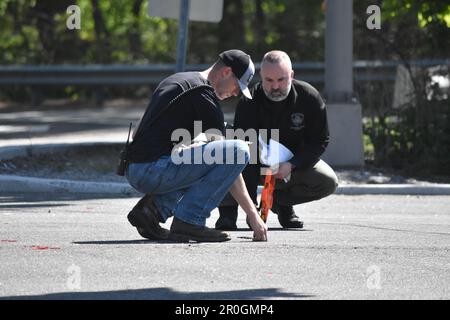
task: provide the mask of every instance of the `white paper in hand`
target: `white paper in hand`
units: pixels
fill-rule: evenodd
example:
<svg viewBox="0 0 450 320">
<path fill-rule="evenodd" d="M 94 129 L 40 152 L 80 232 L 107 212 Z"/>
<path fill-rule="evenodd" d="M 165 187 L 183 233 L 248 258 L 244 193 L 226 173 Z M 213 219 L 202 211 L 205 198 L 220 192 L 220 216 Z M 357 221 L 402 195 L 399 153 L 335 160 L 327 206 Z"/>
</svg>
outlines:
<svg viewBox="0 0 450 320">
<path fill-rule="evenodd" d="M 192 143 L 200 143 L 204 144 L 208 142 L 208 139 L 205 133 L 201 133 L 195 137 L 192 141 Z"/>
<path fill-rule="evenodd" d="M 269 140 L 269 144 L 265 143 L 260 134 L 258 138 L 260 145 L 260 160 L 262 164 L 266 165 L 271 167 L 280 163 L 285 162 L 289 160 L 293 157 L 293 153 L 286 147 L 282 144 L 272 139 Z"/>
</svg>

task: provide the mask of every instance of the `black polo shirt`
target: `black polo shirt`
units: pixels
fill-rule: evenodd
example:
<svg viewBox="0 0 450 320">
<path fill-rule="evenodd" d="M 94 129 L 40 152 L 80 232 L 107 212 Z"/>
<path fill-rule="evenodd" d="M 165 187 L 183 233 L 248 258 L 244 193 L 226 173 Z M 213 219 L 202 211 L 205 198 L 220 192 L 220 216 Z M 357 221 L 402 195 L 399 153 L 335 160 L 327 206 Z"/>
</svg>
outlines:
<svg viewBox="0 0 450 320">
<path fill-rule="evenodd" d="M 173 131 L 177 129 L 186 129 L 194 139 L 194 121 L 201 121 L 202 129 L 202 133 L 209 129 L 217 129 L 224 133 L 224 117 L 217 97 L 209 81 L 201 76 L 199 72 L 184 72 L 182 73 L 177 73 L 163 80 L 159 85 L 153 94 L 150 102 L 142 118 L 138 129 L 130 146 L 130 153 L 129 157 L 131 162 L 153 162 L 163 156 L 171 154 L 173 146 L 180 141 L 171 141 Z M 170 107 L 160 113 L 169 103 Z"/>
</svg>

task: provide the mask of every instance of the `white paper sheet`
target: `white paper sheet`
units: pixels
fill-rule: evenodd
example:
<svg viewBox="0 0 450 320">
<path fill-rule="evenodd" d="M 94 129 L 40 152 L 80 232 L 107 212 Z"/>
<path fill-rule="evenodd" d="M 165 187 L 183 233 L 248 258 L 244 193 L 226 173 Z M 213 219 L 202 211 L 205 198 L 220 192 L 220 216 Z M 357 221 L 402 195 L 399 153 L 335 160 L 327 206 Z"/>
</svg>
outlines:
<svg viewBox="0 0 450 320">
<path fill-rule="evenodd" d="M 269 140 L 269 144 L 265 143 L 260 134 L 258 138 L 260 145 L 260 160 L 263 164 L 271 167 L 280 163 L 285 162 L 289 160 L 293 157 L 293 153 L 286 147 L 282 144 L 272 139 Z"/>
</svg>

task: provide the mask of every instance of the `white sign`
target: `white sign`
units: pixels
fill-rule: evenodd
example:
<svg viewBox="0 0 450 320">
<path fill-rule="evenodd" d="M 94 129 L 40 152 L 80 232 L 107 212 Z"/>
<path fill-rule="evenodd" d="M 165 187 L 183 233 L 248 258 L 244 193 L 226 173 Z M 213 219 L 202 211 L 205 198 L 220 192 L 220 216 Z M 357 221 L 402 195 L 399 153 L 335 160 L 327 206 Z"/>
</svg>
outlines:
<svg viewBox="0 0 450 320">
<path fill-rule="evenodd" d="M 189 15 L 189 20 L 196 21 L 217 22 L 221 21 L 223 12 L 223 0 L 190 0 Z M 178 19 L 180 14 L 180 4 L 181 0 L 149 0 L 148 10 L 149 16 L 155 17 L 172 18 Z"/>
</svg>

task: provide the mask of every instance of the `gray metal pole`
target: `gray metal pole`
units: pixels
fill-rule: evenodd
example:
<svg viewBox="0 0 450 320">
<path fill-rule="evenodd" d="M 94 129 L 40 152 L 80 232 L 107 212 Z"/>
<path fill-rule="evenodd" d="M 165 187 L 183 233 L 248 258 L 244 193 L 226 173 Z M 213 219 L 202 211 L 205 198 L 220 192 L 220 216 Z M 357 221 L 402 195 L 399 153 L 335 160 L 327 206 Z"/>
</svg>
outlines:
<svg viewBox="0 0 450 320">
<path fill-rule="evenodd" d="M 181 0 L 180 3 L 179 27 L 178 31 L 177 50 L 176 72 L 180 72 L 184 71 L 185 65 L 187 40 L 188 36 L 189 14 L 190 0 Z"/>
<path fill-rule="evenodd" d="M 351 102 L 353 97 L 353 0 L 327 0 L 326 11 L 325 59 L 325 91 L 328 102 Z"/>
</svg>

